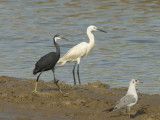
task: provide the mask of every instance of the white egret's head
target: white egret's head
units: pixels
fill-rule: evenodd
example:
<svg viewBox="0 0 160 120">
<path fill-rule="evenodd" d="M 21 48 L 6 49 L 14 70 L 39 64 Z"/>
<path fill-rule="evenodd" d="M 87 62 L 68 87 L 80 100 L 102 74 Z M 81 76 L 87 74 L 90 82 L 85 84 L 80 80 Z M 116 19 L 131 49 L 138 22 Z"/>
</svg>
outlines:
<svg viewBox="0 0 160 120">
<path fill-rule="evenodd" d="M 90 25 L 87 29 L 87 30 L 94 31 L 100 31 L 106 33 L 107 33 L 107 32 L 101 29 L 100 29 L 93 25 Z"/>
</svg>

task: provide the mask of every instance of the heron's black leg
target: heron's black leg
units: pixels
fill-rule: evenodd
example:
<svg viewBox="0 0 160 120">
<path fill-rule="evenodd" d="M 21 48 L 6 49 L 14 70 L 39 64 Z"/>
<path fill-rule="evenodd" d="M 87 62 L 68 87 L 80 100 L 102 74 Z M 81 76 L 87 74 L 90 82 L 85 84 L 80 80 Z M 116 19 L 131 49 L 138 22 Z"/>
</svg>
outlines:
<svg viewBox="0 0 160 120">
<path fill-rule="evenodd" d="M 37 77 L 37 78 L 34 91 L 32 92 L 37 92 L 37 87 L 39 78 L 42 73 L 42 71 Z"/>
<path fill-rule="evenodd" d="M 54 82 L 56 80 L 55 75 L 54 69 L 52 69 L 53 74 L 54 78 Z"/>
<path fill-rule="evenodd" d="M 76 62 L 73 68 L 73 72 L 72 70 L 73 73 L 74 85 L 76 85 L 75 74 L 74 70 L 75 72 Z"/>
<path fill-rule="evenodd" d="M 52 70 L 54 77 L 54 82 L 58 88 L 61 93 L 62 91 L 59 86 L 58 84 L 59 80 L 56 79 L 54 69 L 52 69 Z"/>
<path fill-rule="evenodd" d="M 81 84 L 79 73 L 79 63 L 77 67 L 77 73 L 80 86 Z"/>
<path fill-rule="evenodd" d="M 42 71 L 38 76 L 36 82 L 38 82 L 39 78 L 42 73 Z"/>
</svg>

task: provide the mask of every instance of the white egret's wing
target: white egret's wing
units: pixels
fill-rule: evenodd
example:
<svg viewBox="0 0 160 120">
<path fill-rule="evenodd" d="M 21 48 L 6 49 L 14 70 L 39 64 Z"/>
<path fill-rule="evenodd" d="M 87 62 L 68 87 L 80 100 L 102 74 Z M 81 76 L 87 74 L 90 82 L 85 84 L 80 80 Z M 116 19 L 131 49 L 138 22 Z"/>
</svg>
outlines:
<svg viewBox="0 0 160 120">
<path fill-rule="evenodd" d="M 57 62 L 60 63 L 64 61 L 75 61 L 76 59 L 81 57 L 85 55 L 87 51 L 88 43 L 84 42 L 80 43 L 72 48 L 61 58 L 59 58 L 61 59 Z"/>
</svg>

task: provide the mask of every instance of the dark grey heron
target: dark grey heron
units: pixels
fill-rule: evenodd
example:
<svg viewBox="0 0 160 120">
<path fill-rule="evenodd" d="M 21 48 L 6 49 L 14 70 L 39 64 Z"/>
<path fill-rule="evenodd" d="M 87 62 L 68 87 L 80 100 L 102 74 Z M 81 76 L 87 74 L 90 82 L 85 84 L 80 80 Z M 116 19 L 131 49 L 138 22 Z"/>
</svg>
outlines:
<svg viewBox="0 0 160 120">
<path fill-rule="evenodd" d="M 54 69 L 56 64 L 60 57 L 60 48 L 57 42 L 57 40 L 59 40 L 60 39 L 69 41 L 69 40 L 65 38 L 60 36 L 60 34 L 59 36 L 58 34 L 53 37 L 53 42 L 56 48 L 56 52 L 51 52 L 47 54 L 40 58 L 36 64 L 35 65 L 35 69 L 34 67 L 33 73 L 35 76 L 38 72 L 39 74 L 37 77 L 37 78 L 34 91 L 32 92 L 37 92 L 37 87 L 39 78 L 41 74 L 45 71 L 52 70 L 54 77 L 54 82 L 57 86 L 59 90 L 60 91 L 62 92 L 58 84 L 58 80 L 56 80 L 55 75 Z"/>
</svg>

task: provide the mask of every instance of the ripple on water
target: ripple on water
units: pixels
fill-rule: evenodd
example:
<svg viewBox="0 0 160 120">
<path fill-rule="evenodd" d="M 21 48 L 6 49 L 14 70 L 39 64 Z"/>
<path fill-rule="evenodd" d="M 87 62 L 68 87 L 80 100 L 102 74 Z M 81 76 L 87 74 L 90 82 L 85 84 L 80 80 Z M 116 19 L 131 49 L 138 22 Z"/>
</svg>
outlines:
<svg viewBox="0 0 160 120">
<path fill-rule="evenodd" d="M 36 76 L 32 75 L 32 71 L 37 60 L 42 56 L 47 53 L 55 50 L 52 39 L 55 34 L 59 34 L 71 40 L 70 42 L 59 41 L 61 49 L 62 56 L 73 46 L 84 41 L 88 42 L 88 38 L 86 34 L 86 29 L 88 25 L 92 24 L 97 26 L 102 29 L 106 30 L 108 33 L 106 34 L 98 32 L 94 32 L 95 38 L 95 47 L 88 57 L 81 59 L 80 71 L 82 83 L 85 84 L 99 80 L 103 82 L 111 85 L 111 87 L 128 87 L 128 84 L 131 78 L 137 78 L 145 82 L 137 87 L 140 92 L 152 94 L 155 93 L 159 93 L 160 79 L 159 75 L 160 61 L 160 44 L 159 40 L 160 24 L 159 2 L 153 1 L 146 1 L 142 0 L 136 1 L 130 0 L 126 1 L 112 0 L 92 1 L 74 0 L 48 0 L 44 1 L 22 0 L 6 0 L 4 1 L 0 1 L 0 13 L 2 13 L 0 27 L 1 30 L 0 35 L 0 64 L 1 66 L 0 75 L 6 75 L 21 78 L 36 78 Z M 57 78 L 70 84 L 73 84 L 72 75 L 72 71 L 74 63 L 68 63 L 63 67 L 56 66 L 56 74 Z M 53 76 L 51 72 L 45 72 L 40 78 L 47 81 L 53 80 Z M 88 2 L 92 2 L 92 4 L 88 4 Z"/>
</svg>

